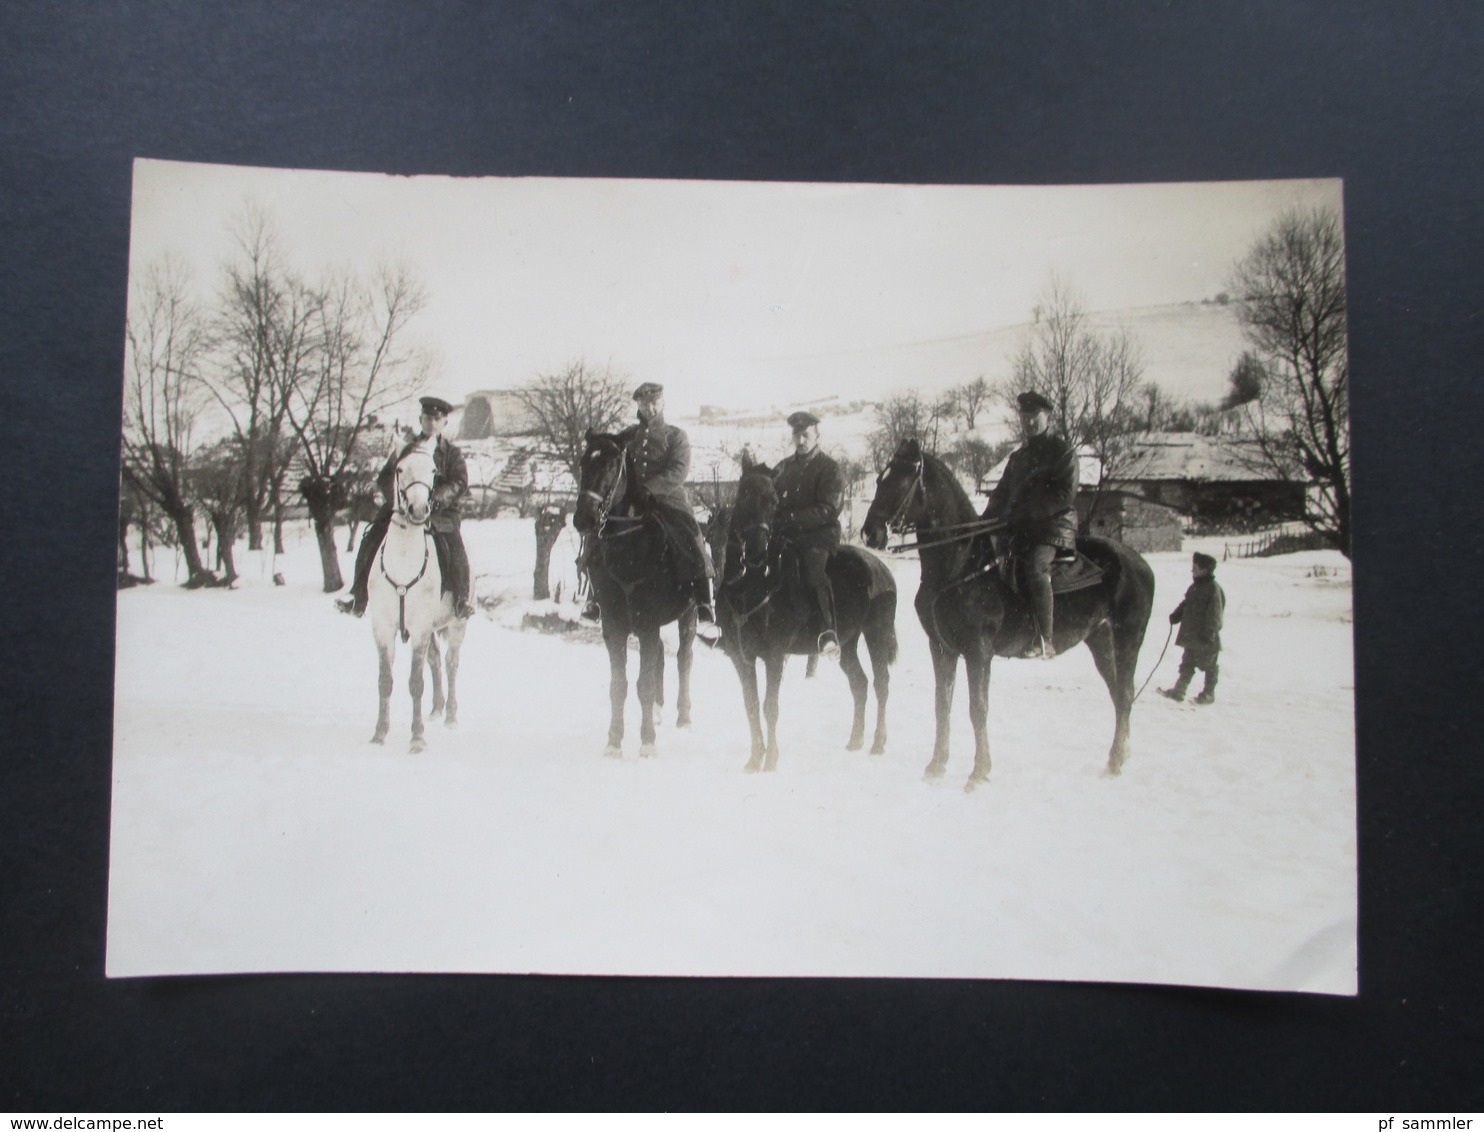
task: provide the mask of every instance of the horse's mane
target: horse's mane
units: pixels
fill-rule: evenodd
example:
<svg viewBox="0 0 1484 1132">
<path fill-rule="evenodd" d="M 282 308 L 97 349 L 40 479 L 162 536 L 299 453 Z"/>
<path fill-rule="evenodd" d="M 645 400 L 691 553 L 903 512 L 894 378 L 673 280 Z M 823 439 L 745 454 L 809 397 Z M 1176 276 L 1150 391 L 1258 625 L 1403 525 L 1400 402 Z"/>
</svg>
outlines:
<svg viewBox="0 0 1484 1132">
<path fill-rule="evenodd" d="M 976 517 L 978 513 L 964 488 L 954 473 L 940 457 L 924 448 L 919 448 L 926 476 L 929 472 L 944 485 L 956 508 L 962 512 L 969 513 Z"/>
</svg>

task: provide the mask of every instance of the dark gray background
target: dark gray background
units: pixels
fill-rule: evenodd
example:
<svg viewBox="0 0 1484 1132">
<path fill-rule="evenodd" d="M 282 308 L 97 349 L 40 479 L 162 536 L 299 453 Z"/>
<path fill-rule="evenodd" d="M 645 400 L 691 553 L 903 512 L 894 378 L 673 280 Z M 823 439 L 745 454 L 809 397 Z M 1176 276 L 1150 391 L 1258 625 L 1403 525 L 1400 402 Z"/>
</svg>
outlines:
<svg viewBox="0 0 1484 1132">
<path fill-rule="evenodd" d="M 1481 1109 L 1479 532 L 1481 109 L 1481 6 L 1279 2 L 955 4 L 443 3 L 9 3 L 0 9 L 0 451 L 4 451 L 0 785 L 0 1108 L 45 1111 L 300 1108 L 733 1107 Z M 116 481 L 132 157 L 412 173 L 969 183 L 1109 182 L 1341 176 L 1346 182 L 1357 503 L 1355 588 L 1361 855 L 1361 995 L 1357 1000 L 1106 985 L 940 982 L 306 976 L 104 981 Z"/>
</svg>

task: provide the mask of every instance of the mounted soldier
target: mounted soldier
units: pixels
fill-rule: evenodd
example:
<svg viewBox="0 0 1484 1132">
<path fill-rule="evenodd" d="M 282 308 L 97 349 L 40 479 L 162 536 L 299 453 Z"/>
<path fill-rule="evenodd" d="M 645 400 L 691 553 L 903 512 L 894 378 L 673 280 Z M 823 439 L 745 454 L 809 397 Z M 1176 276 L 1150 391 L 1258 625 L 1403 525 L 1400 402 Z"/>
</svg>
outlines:
<svg viewBox="0 0 1484 1132">
<path fill-rule="evenodd" d="M 429 524 L 446 590 L 452 595 L 457 616 L 465 620 L 475 612 L 470 601 L 470 567 L 461 534 L 460 500 L 468 493 L 468 477 L 465 462 L 458 448 L 442 435 L 454 406 L 437 396 L 420 397 L 420 435 L 387 460 L 376 482 L 384 502 L 381 513 L 367 525 L 359 547 L 350 597 L 336 602 L 338 610 L 360 618 L 366 611 L 369 577 L 393 515 L 397 465 L 412 449 L 429 440 L 434 441 L 434 479 L 432 489 L 433 512 Z"/>
<path fill-rule="evenodd" d="M 1050 568 L 1059 551 L 1075 551 L 1077 528 L 1075 501 L 1078 488 L 1078 460 L 1068 441 L 1051 430 L 1052 403 L 1039 393 L 1030 391 L 1019 394 L 1017 404 L 1025 442 L 1008 459 L 1002 478 L 992 492 L 981 518 L 1004 525 L 1016 584 L 1030 606 L 1037 634 L 1024 654 L 1028 658 L 1053 658 L 1053 604 Z"/>
<path fill-rule="evenodd" d="M 667 543 L 674 554 L 678 577 L 692 586 L 699 622 L 713 625 L 712 568 L 686 487 L 690 465 L 690 443 L 686 431 L 665 421 L 663 385 L 645 381 L 632 393 L 639 421 L 618 433 L 616 438 L 628 454 L 636 474 L 640 495 L 665 531 Z M 586 540 L 579 564 L 585 571 L 592 541 Z M 598 612 L 592 599 L 583 615 L 591 618 Z"/>
<path fill-rule="evenodd" d="M 779 498 L 772 541 L 773 553 L 787 577 L 795 571 L 823 627 L 818 637 L 818 651 L 829 658 L 839 654 L 833 589 L 826 569 L 831 552 L 841 541 L 840 515 L 844 498 L 844 480 L 836 461 L 819 449 L 819 418 L 806 411 L 795 412 L 787 418 L 796 452 L 780 462 L 774 472 L 775 489 Z"/>
</svg>

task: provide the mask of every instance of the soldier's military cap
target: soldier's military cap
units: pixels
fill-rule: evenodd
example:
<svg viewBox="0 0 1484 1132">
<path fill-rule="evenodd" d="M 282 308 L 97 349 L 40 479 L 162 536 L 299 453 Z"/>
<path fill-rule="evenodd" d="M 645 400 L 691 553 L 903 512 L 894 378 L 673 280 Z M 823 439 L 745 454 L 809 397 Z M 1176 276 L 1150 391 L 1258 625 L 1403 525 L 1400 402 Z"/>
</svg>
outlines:
<svg viewBox="0 0 1484 1132">
<path fill-rule="evenodd" d="M 1045 411 L 1050 412 L 1054 411 L 1054 407 L 1050 401 L 1040 394 L 1033 391 L 1022 392 L 1017 397 L 1018 408 L 1022 412 Z"/>
<path fill-rule="evenodd" d="M 447 416 L 453 411 L 454 406 L 444 399 L 434 396 L 424 396 L 419 398 L 422 411 L 430 415 Z"/>
<path fill-rule="evenodd" d="M 662 395 L 664 391 L 662 384 L 651 382 L 644 382 L 633 391 L 633 399 L 637 401 L 650 401 Z"/>
<path fill-rule="evenodd" d="M 1214 571 L 1217 565 L 1217 560 L 1211 555 L 1199 552 L 1193 553 L 1193 563 L 1195 566 L 1208 571 Z"/>
<path fill-rule="evenodd" d="M 788 415 L 787 422 L 792 430 L 799 431 L 812 426 L 817 426 L 820 422 L 818 417 L 809 412 L 801 410 Z"/>
</svg>

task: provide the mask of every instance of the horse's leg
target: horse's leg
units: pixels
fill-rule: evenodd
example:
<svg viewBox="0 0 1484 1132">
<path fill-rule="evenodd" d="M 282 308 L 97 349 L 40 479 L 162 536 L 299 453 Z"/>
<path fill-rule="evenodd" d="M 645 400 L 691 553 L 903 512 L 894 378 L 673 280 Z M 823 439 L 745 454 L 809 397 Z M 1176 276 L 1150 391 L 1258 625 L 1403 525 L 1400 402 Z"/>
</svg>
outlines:
<svg viewBox="0 0 1484 1132">
<path fill-rule="evenodd" d="M 877 708 L 876 726 L 871 749 L 872 754 L 884 754 L 887 740 L 887 706 L 890 690 L 890 659 L 895 628 L 888 621 L 885 634 L 879 626 L 871 628 L 867 635 L 867 644 L 872 666 L 872 678 Z"/>
<path fill-rule="evenodd" d="M 664 650 L 658 626 L 645 627 L 639 634 L 640 644 L 640 671 L 637 683 L 641 712 L 641 758 L 651 758 L 657 756 L 655 719 L 661 696 L 660 688 L 663 677 Z"/>
<path fill-rule="evenodd" d="M 853 696 L 853 719 L 851 733 L 845 749 L 857 752 L 864 746 L 865 712 L 869 683 L 858 656 L 859 637 L 852 637 L 842 643 L 839 658 L 840 665 L 846 676 Z"/>
<path fill-rule="evenodd" d="M 748 717 L 751 736 L 751 756 L 744 769 L 749 772 L 756 772 L 762 769 L 765 751 L 760 715 L 759 694 L 755 659 L 745 659 L 739 651 L 729 651 L 741 684 L 745 709 Z"/>
<path fill-rule="evenodd" d="M 440 651 L 436 632 L 430 634 L 427 655 L 427 664 L 432 686 L 432 700 L 429 713 L 429 719 L 436 719 L 444 712 L 445 702 Z"/>
<path fill-rule="evenodd" d="M 379 671 L 378 676 L 379 706 L 377 723 L 371 742 L 378 745 L 383 744 L 389 729 L 389 713 L 390 699 L 394 684 L 393 663 L 395 652 L 395 640 L 377 641 Z"/>
<path fill-rule="evenodd" d="M 422 697 L 424 689 L 424 670 L 427 663 L 427 637 L 420 641 L 415 641 L 412 648 L 412 660 L 409 684 L 409 690 L 412 702 L 412 720 L 410 753 L 418 753 L 425 749 L 426 744 L 422 711 Z"/>
<path fill-rule="evenodd" d="M 445 630 L 446 699 L 444 723 L 447 728 L 454 728 L 457 723 L 457 706 L 456 685 L 462 645 L 465 634 L 467 621 L 455 618 Z"/>
<path fill-rule="evenodd" d="M 807 655 L 806 662 L 805 678 L 807 679 L 816 677 L 819 661 L 819 654 L 816 652 L 811 652 Z"/>
<path fill-rule="evenodd" d="M 779 754 L 777 739 L 777 724 L 779 712 L 779 693 L 787 656 L 780 649 L 769 652 L 764 658 L 766 685 L 764 705 L 764 714 L 767 725 L 767 747 L 763 770 L 768 771 L 776 770 Z"/>
<path fill-rule="evenodd" d="M 944 775 L 949 754 L 950 716 L 956 683 L 958 654 L 950 651 L 934 637 L 930 636 L 929 641 L 935 677 L 935 739 L 933 756 L 924 773 L 926 779 L 938 778 Z"/>
<path fill-rule="evenodd" d="M 991 763 L 987 729 L 988 697 L 993 654 L 986 642 L 977 642 L 964 654 L 969 694 L 969 709 L 975 744 L 975 757 L 973 769 L 965 787 L 966 791 L 971 791 L 980 783 L 988 781 Z"/>
<path fill-rule="evenodd" d="M 610 729 L 604 755 L 613 758 L 621 758 L 625 704 L 628 690 L 627 667 L 627 626 L 620 628 L 604 620 L 604 638 L 610 661 Z"/>
<path fill-rule="evenodd" d="M 679 641 L 677 655 L 678 690 L 677 695 L 677 726 L 681 728 L 691 727 L 691 709 L 692 705 L 690 688 L 697 620 L 695 609 L 691 605 L 681 616 L 678 621 Z"/>
<path fill-rule="evenodd" d="M 1133 672 L 1137 649 L 1124 664 L 1116 634 L 1111 624 L 1105 621 L 1088 635 L 1084 642 L 1092 653 L 1097 668 L 1107 687 L 1115 709 L 1115 731 L 1104 774 L 1115 776 L 1119 774 L 1127 758 L 1130 721 L 1133 696 Z"/>
</svg>

